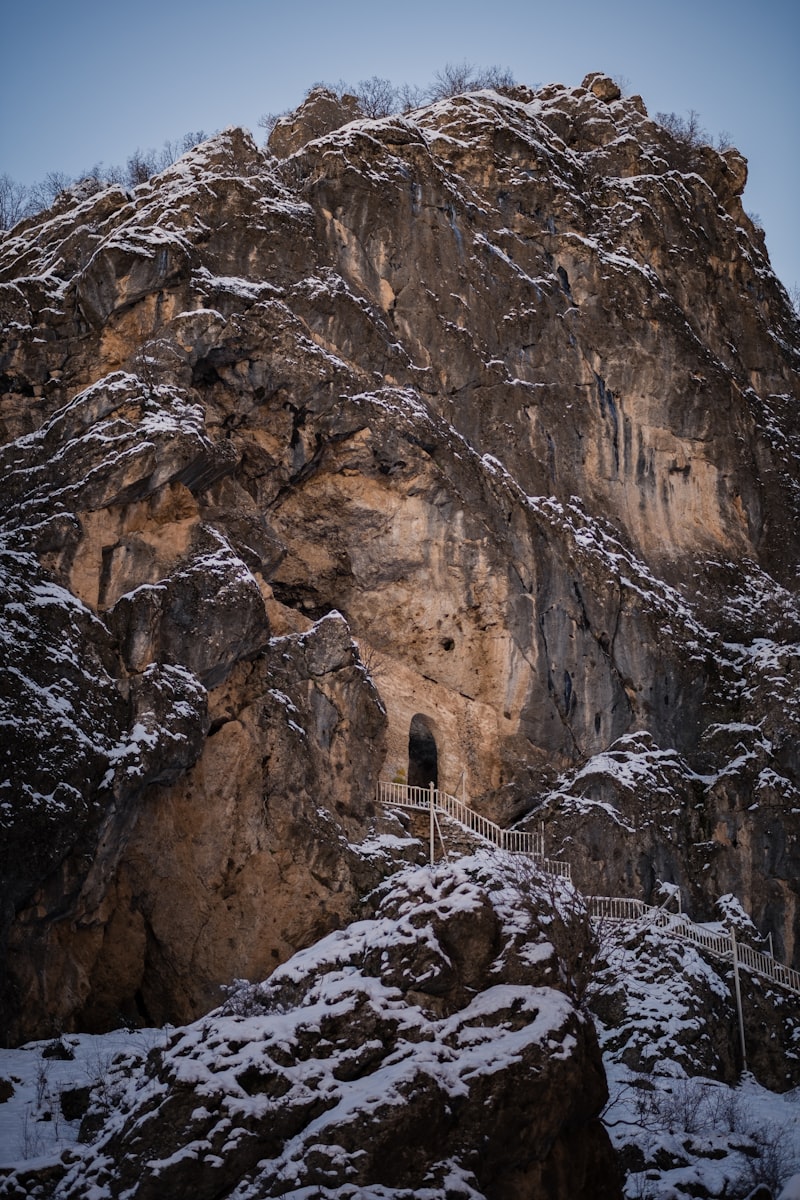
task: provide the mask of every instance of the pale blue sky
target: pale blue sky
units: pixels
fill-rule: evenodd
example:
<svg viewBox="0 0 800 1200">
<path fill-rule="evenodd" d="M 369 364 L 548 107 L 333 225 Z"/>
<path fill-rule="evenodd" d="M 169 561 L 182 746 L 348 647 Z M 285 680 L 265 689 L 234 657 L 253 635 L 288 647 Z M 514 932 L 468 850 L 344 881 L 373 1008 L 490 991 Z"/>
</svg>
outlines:
<svg viewBox="0 0 800 1200">
<path fill-rule="evenodd" d="M 311 83 L 378 76 L 423 85 L 448 61 L 509 67 L 519 82 L 578 84 L 589 70 L 601 70 L 626 79 L 630 91 L 641 93 L 650 112 L 697 110 L 710 133 L 726 131 L 751 163 L 744 207 L 760 215 L 774 267 L 786 286 L 800 283 L 799 193 L 800 189 L 800 107 L 798 103 L 800 7 L 794 0 L 658 0 L 576 0 L 572 3 L 536 0 L 407 0 L 393 5 L 374 0 L 222 0 L 135 0 L 31 0 L 29 4 L 3 2 L 0 56 L 0 171 L 29 184 L 53 169 L 75 175 L 99 162 L 122 163 L 135 148 L 159 147 L 164 140 L 201 128 L 211 133 L 233 123 L 255 128 L 262 112 L 296 106 Z"/>
</svg>

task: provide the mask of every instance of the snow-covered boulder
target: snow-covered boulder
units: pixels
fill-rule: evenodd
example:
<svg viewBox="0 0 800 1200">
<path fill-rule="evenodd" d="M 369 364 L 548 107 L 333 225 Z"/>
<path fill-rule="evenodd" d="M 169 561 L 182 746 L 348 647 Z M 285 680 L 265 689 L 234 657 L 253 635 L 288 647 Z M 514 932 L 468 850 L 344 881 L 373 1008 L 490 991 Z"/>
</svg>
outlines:
<svg viewBox="0 0 800 1200">
<path fill-rule="evenodd" d="M 569 996 L 569 967 L 549 939 L 556 924 L 579 941 L 586 931 L 572 924 L 569 889 L 557 889 L 510 859 L 479 856 L 436 868 L 412 868 L 391 878 L 374 899 L 373 913 L 294 956 L 261 985 L 238 984 L 218 1011 L 171 1034 L 167 1046 L 154 1046 L 142 1062 L 119 1055 L 95 1090 L 82 1128 L 90 1143 L 26 1178 L 39 1182 L 37 1195 L 75 1200 L 91 1195 L 142 1200 L 160 1197 L 347 1197 L 481 1199 L 534 1195 L 602 1200 L 620 1196 L 615 1161 L 598 1116 L 607 1094 L 592 1022 Z M 0 1197 L 12 1197 L 21 1174 L 15 1171 L 0 1188 Z"/>
</svg>

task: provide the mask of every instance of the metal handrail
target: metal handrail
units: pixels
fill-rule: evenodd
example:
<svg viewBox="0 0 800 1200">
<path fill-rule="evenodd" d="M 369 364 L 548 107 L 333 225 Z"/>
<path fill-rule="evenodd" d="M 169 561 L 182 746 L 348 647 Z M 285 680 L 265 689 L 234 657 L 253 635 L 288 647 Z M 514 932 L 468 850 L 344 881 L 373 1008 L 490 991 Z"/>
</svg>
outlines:
<svg viewBox="0 0 800 1200">
<path fill-rule="evenodd" d="M 544 850 L 544 834 L 540 833 L 506 829 L 471 809 L 461 800 L 437 788 L 423 787 L 388 781 L 379 781 L 377 787 L 377 799 L 380 804 L 428 812 L 431 806 L 486 842 L 504 851 L 534 858 L 545 872 L 567 879 L 571 879 L 571 867 L 569 863 L 546 858 Z"/>
<path fill-rule="evenodd" d="M 711 930 L 694 922 L 684 914 L 670 913 L 634 898 L 606 897 L 587 897 L 591 916 L 614 921 L 639 920 L 646 917 L 648 923 L 660 927 L 673 936 L 697 946 L 716 956 L 747 967 L 752 971 L 800 995 L 800 972 L 779 962 L 772 957 L 740 943 L 731 932 Z"/>
<path fill-rule="evenodd" d="M 632 897 L 594 897 L 586 897 L 591 916 L 613 921 L 638 921 L 644 919 L 674 936 L 697 946 L 721 958 L 730 960 L 796 993 L 800 995 L 800 972 L 777 961 L 772 957 L 738 942 L 733 933 L 715 931 L 696 924 L 682 912 L 674 913 Z M 385 805 L 434 813 L 441 812 L 484 841 L 502 850 L 531 857 L 547 873 L 571 881 L 571 867 L 568 862 L 545 858 L 543 833 L 505 829 L 468 807 L 463 801 L 436 788 L 415 786 L 397 782 L 379 781 L 377 787 L 377 801 Z"/>
</svg>

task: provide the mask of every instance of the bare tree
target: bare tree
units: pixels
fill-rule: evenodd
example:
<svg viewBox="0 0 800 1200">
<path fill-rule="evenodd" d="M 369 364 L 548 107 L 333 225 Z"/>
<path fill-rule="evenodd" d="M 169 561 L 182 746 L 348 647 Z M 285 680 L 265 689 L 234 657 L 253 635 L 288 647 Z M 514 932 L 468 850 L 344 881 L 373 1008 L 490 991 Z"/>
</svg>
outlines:
<svg viewBox="0 0 800 1200">
<path fill-rule="evenodd" d="M 429 88 L 429 98 L 434 101 L 454 96 L 470 90 L 473 84 L 474 74 L 473 64 L 464 61 L 459 64 L 448 63 L 440 70 L 435 73 L 434 81 Z"/>
<path fill-rule="evenodd" d="M 125 166 L 96 164 L 77 178 L 60 171 L 50 171 L 40 180 L 29 187 L 17 182 L 6 174 L 0 175 L 0 230 L 9 229 L 25 216 L 32 215 L 49 208 L 59 196 L 78 183 L 93 181 L 98 189 L 114 184 L 135 187 L 169 165 L 209 136 L 202 130 L 188 132 L 174 140 L 166 140 L 160 151 L 138 149 L 129 157 Z"/>
<path fill-rule="evenodd" d="M 511 88 L 516 84 L 513 75 L 509 70 L 495 65 L 487 68 L 476 69 L 473 64 L 464 61 L 458 64 L 449 63 L 435 74 L 434 81 L 428 92 L 429 98 L 434 101 L 447 98 L 473 90 Z"/>
<path fill-rule="evenodd" d="M 130 187 L 134 187 L 148 180 L 158 169 L 157 153 L 152 149 L 145 151 L 137 148 L 127 160 L 126 169 L 126 181 Z"/>
<path fill-rule="evenodd" d="M 29 192 L 26 186 L 14 180 L 5 172 L 0 177 L 0 230 L 9 230 L 28 212 L 29 200 Z"/>
<path fill-rule="evenodd" d="M 515 87 L 517 82 L 512 72 L 507 68 L 502 68 L 496 64 L 478 72 L 476 85 L 480 88 L 489 88 L 497 90 L 508 89 Z"/>
<path fill-rule="evenodd" d="M 403 112 L 407 112 L 420 107 L 426 102 L 428 94 L 426 90 L 418 86 L 405 83 L 400 86 L 397 93 L 399 110 Z"/>
<path fill-rule="evenodd" d="M 341 79 L 335 83 L 317 81 L 306 93 L 306 98 L 317 89 L 322 88 L 336 96 L 340 102 L 352 96 L 364 116 L 377 119 L 399 112 L 406 113 L 427 103 L 471 91 L 491 88 L 501 90 L 514 87 L 516 82 L 510 70 L 496 65 L 485 68 L 477 68 L 471 63 L 463 62 L 459 64 L 448 63 L 436 74 L 434 82 L 425 88 L 407 83 L 397 86 L 387 78 L 375 76 L 360 80 L 356 86 Z M 279 113 L 267 112 L 258 119 L 258 126 L 264 129 L 268 139 L 278 122 L 290 114 L 288 110 Z"/>
<path fill-rule="evenodd" d="M 172 140 L 166 139 L 161 150 L 157 156 L 158 170 L 164 170 L 190 150 L 203 141 L 209 136 L 202 130 L 186 132 L 182 137 Z"/>
<path fill-rule="evenodd" d="M 202 130 L 188 132 L 176 140 L 165 140 L 160 150 L 137 148 L 127 161 L 124 178 L 124 182 L 131 187 L 135 187 L 168 167 L 189 150 L 206 139 L 208 135 Z"/>
<path fill-rule="evenodd" d="M 701 124 L 699 114 L 696 110 L 691 109 L 685 118 L 674 112 L 656 112 L 655 119 L 670 136 L 662 140 L 661 149 L 670 165 L 675 169 L 684 172 L 689 172 L 695 169 L 698 162 L 700 148 L 711 144 L 711 139 Z"/>
<path fill-rule="evenodd" d="M 207 140 L 210 136 L 205 130 L 199 130 L 186 132 L 179 141 L 180 150 L 179 151 L 179 156 L 183 155 L 196 146 Z"/>
<path fill-rule="evenodd" d="M 115 185 L 124 186 L 127 181 L 127 173 L 125 168 L 117 164 L 113 164 L 107 167 L 102 163 L 95 165 L 87 174 L 95 178 L 101 183 L 107 185 Z"/>
<path fill-rule="evenodd" d="M 257 123 L 259 127 L 263 128 L 267 139 L 279 121 L 288 116 L 291 110 L 286 109 L 280 112 L 269 112 L 262 114 Z"/>
<path fill-rule="evenodd" d="M 398 99 L 398 89 L 387 79 L 373 76 L 368 79 L 360 81 L 353 91 L 365 116 L 371 118 L 381 118 L 389 115 L 397 111 Z"/>
<path fill-rule="evenodd" d="M 760 1195 L 765 1191 L 771 1195 L 778 1196 L 789 1178 L 797 1172 L 800 1162 L 795 1141 L 786 1127 L 774 1122 L 761 1125 L 750 1134 L 755 1149 L 755 1153 L 743 1155 L 743 1168 L 736 1184 L 742 1188 L 742 1195 Z"/>
<path fill-rule="evenodd" d="M 656 112 L 655 117 L 656 121 L 672 135 L 675 140 L 691 148 L 710 143 L 708 135 L 700 123 L 700 114 L 692 108 L 685 118 L 674 112 Z"/>
<path fill-rule="evenodd" d="M 61 194 L 65 191 L 76 181 L 64 172 L 52 171 L 46 174 L 43 179 L 31 186 L 29 196 L 29 207 L 31 212 L 37 212 L 49 208 Z"/>
</svg>

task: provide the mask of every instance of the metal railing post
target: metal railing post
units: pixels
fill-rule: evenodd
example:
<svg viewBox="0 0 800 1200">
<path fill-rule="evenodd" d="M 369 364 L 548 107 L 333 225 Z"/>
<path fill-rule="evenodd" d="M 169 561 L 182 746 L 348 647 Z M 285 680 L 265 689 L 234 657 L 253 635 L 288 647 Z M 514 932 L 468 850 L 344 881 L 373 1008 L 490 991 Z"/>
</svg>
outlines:
<svg viewBox="0 0 800 1200">
<path fill-rule="evenodd" d="M 740 1037 L 743 1065 L 743 1070 L 746 1074 L 748 1069 L 747 1063 L 745 1037 L 739 972 L 737 942 L 733 925 L 730 930 L 730 936 L 732 948 L 735 991 Z"/>
<path fill-rule="evenodd" d="M 432 780 L 429 785 L 430 832 L 430 865 L 433 869 L 434 864 L 435 848 L 435 817 L 434 802 L 435 790 Z"/>
</svg>

